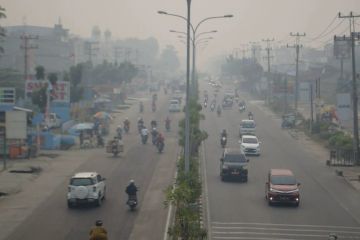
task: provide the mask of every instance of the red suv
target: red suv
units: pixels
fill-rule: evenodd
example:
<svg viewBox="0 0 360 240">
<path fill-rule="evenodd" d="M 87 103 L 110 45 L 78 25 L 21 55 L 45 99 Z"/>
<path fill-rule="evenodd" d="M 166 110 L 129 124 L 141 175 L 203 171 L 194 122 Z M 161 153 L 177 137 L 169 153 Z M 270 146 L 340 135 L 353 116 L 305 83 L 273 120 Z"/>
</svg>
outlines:
<svg viewBox="0 0 360 240">
<path fill-rule="evenodd" d="M 291 170 L 285 169 L 271 169 L 268 175 L 266 185 L 265 196 L 270 206 L 274 203 L 290 203 L 296 205 L 294 206 L 299 206 L 300 201 L 300 197 L 299 188 L 300 183 L 298 183 L 294 175 Z"/>
</svg>

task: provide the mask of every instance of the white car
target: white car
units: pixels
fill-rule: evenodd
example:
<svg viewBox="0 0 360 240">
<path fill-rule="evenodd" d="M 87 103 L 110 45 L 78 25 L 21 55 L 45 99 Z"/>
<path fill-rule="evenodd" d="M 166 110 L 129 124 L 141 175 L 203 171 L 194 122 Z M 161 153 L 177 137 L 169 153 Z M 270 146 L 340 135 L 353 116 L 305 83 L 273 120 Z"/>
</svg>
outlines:
<svg viewBox="0 0 360 240">
<path fill-rule="evenodd" d="M 101 177 L 101 175 L 95 172 L 81 172 L 75 174 L 70 180 L 68 188 L 67 201 L 69 209 L 74 206 L 79 205 L 85 203 L 93 203 L 100 206 L 105 198 L 106 192 L 106 187 L 105 178 Z"/>
<path fill-rule="evenodd" d="M 176 99 L 172 99 L 171 101 L 170 99 L 169 112 L 180 112 L 181 110 L 181 105 L 180 101 Z"/>
<path fill-rule="evenodd" d="M 260 156 L 260 145 L 261 143 L 256 136 L 252 135 L 242 135 L 241 140 L 239 141 L 242 152 L 246 155 L 255 155 Z"/>
<path fill-rule="evenodd" d="M 242 136 L 243 135 L 255 135 L 256 129 L 256 125 L 254 120 L 242 120 L 240 124 L 239 133 L 240 139 Z"/>
</svg>

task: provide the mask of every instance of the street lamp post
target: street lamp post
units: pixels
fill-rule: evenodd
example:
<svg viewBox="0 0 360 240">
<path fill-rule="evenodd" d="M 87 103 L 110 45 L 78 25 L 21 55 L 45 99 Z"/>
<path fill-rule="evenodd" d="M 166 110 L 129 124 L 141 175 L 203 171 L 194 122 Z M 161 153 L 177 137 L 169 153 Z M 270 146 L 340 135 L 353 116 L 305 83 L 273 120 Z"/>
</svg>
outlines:
<svg viewBox="0 0 360 240">
<path fill-rule="evenodd" d="M 191 23 L 191 0 L 187 0 L 187 18 L 177 14 L 173 14 L 162 11 L 158 11 L 159 14 L 161 14 L 178 17 L 184 19 L 187 23 L 187 43 L 186 74 L 186 95 L 185 118 L 185 144 L 184 148 L 185 173 L 189 173 L 190 163 L 190 118 L 189 114 L 190 92 L 190 34 L 192 29 L 193 37 L 194 42 L 196 37 L 196 32 L 200 25 L 204 22 L 211 19 L 222 18 L 230 18 L 234 15 L 226 15 L 206 18 L 200 21 L 194 29 L 193 25 Z M 192 81 L 194 86 L 195 78 L 195 58 L 193 55 L 193 68 Z M 195 44 L 193 43 L 193 48 Z M 195 52 L 195 49 L 192 51 Z"/>
</svg>

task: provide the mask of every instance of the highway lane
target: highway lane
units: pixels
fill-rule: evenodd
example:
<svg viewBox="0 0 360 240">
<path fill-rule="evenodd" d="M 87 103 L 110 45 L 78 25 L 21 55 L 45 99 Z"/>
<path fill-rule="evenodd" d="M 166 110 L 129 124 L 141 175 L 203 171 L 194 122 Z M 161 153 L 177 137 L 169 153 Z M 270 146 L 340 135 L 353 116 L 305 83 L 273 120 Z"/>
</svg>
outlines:
<svg viewBox="0 0 360 240">
<path fill-rule="evenodd" d="M 206 120 L 202 122 L 202 128 L 208 132 L 209 136 L 204 145 L 204 161 L 207 184 L 211 239 L 327 239 L 329 232 L 336 232 L 342 237 L 357 236 L 352 239 L 360 239 L 360 214 L 358 204 L 360 200 L 360 195 L 341 178 L 335 176 L 334 170 L 325 167 L 324 161 L 319 161 L 316 154 L 305 148 L 295 139 L 291 137 L 287 131 L 280 128 L 280 121 L 269 112 L 263 110 L 262 103 L 258 101 L 249 101 L 249 108 L 254 114 L 257 125 L 257 134 L 262 144 L 262 155 L 258 157 L 249 157 L 249 183 L 229 182 L 221 182 L 219 174 L 219 159 L 222 152 L 219 141 L 219 136 L 222 129 L 226 129 L 229 133 L 229 146 L 238 147 L 238 131 L 240 120 L 247 117 L 247 113 L 239 113 L 236 108 L 229 110 L 223 110 L 222 117 L 217 117 L 215 112 L 210 112 L 208 108 L 204 112 Z M 266 174 L 270 168 L 289 168 L 294 172 L 301 184 L 301 202 L 299 207 L 277 206 L 269 207 L 265 200 L 265 188 Z M 209 93 L 213 92 L 208 86 L 203 84 L 207 88 Z"/>
<path fill-rule="evenodd" d="M 160 125 L 160 129 L 165 135 L 165 152 L 159 155 L 150 140 L 145 146 L 141 144 L 136 127 L 136 121 L 139 114 L 137 105 L 130 109 L 127 115 L 132 123 L 130 133 L 124 136 L 125 152 L 119 157 L 115 158 L 105 153 L 105 149 L 92 149 L 93 156 L 73 172 L 86 171 L 96 171 L 107 178 L 107 196 L 101 207 L 84 207 L 73 209 L 68 209 L 66 204 L 67 180 L 56 188 L 48 199 L 44 199 L 43 204 L 31 214 L 7 239 L 12 240 L 41 239 L 45 240 L 52 239 L 71 240 L 88 239 L 88 233 L 96 219 L 102 219 L 109 234 L 110 239 L 149 239 L 157 240 L 162 238 L 164 234 L 167 212 L 163 205 L 164 197 L 163 190 L 172 183 L 178 154 L 177 123 L 183 114 L 169 114 L 167 110 L 169 96 L 161 94 L 158 101 L 158 111 L 154 113 L 149 112 L 150 106 L 149 100 L 145 102 L 145 113 L 141 114 L 148 126 L 151 119 L 156 119 Z M 125 204 L 127 197 L 124 191 L 129 179 L 135 179 L 136 183 L 140 187 L 139 198 L 139 205 L 136 212 L 130 212 L 127 205 Z M 164 121 L 168 114 L 172 119 L 172 128 L 171 132 L 165 132 Z M 119 123 L 124 120 L 125 115 L 117 115 L 115 122 Z M 112 125 L 113 133 L 117 124 Z"/>
</svg>

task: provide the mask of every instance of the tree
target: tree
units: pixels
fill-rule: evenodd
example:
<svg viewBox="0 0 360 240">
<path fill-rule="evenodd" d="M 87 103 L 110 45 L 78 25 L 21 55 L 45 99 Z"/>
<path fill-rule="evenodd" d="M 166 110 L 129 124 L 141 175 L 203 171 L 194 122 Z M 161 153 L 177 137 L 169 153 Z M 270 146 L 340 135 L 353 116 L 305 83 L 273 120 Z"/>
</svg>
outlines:
<svg viewBox="0 0 360 240">
<path fill-rule="evenodd" d="M 5 30 L 0 24 L 0 40 L 1 42 L 6 35 Z M 5 18 L 6 18 L 5 10 L 6 9 L 0 6 L 0 19 Z M 0 53 L 3 53 L 4 51 L 3 47 L 1 45 L 0 47 Z"/>
<path fill-rule="evenodd" d="M 48 76 L 48 80 L 50 81 L 51 85 L 56 85 L 58 78 L 57 74 L 55 73 L 49 73 Z"/>
<path fill-rule="evenodd" d="M 45 113 L 46 109 L 47 99 L 47 92 L 46 94 L 47 89 L 47 85 L 44 86 L 38 90 L 33 92 L 32 95 L 32 102 L 33 104 L 38 106 L 40 110 L 40 112 Z"/>
<path fill-rule="evenodd" d="M 72 86 L 76 87 L 77 86 L 81 83 L 83 73 L 84 65 L 82 64 L 77 64 L 76 66 L 72 66 L 70 69 L 70 74 L 69 72 L 70 77 L 70 81 Z"/>
<path fill-rule="evenodd" d="M 132 63 L 128 62 L 124 62 L 120 64 L 119 69 L 120 76 L 120 81 L 124 81 L 129 83 L 137 74 L 138 70 Z"/>
<path fill-rule="evenodd" d="M 45 69 L 44 67 L 39 65 L 39 67 L 38 65 L 35 69 L 36 74 L 35 75 L 37 80 L 44 80 L 45 78 Z"/>
</svg>

